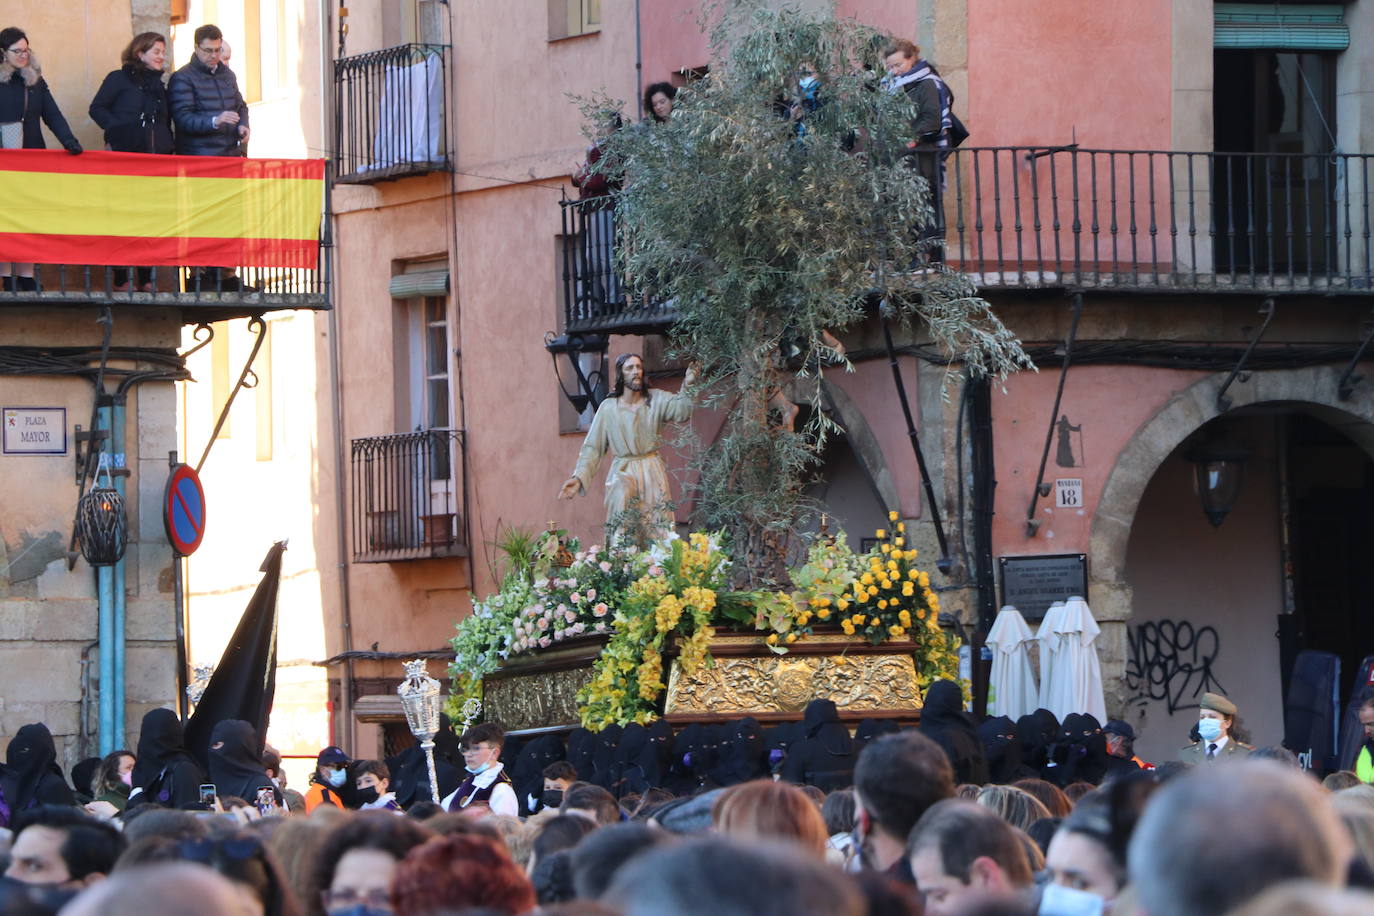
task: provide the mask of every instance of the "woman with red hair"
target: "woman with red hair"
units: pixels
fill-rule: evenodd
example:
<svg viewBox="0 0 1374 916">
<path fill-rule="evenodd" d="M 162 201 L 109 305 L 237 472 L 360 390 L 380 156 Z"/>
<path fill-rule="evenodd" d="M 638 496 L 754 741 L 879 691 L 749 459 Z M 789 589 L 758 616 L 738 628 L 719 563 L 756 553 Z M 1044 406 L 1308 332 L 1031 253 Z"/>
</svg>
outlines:
<svg viewBox="0 0 1374 916">
<path fill-rule="evenodd" d="M 469 908 L 482 908 L 516 916 L 532 911 L 537 904 L 534 889 L 520 867 L 514 863 L 498 840 L 478 834 L 454 834 L 433 839 L 413 849 L 399 865 L 392 886 L 392 903 L 397 916 L 425 916 Z"/>
<path fill-rule="evenodd" d="M 815 802 L 802 790 L 791 784 L 764 779 L 740 784 L 727 788 L 716 801 L 712 809 L 712 824 L 717 831 L 744 841 L 759 839 L 798 844 L 818 859 L 824 859 L 826 846 L 829 838 L 824 820 Z"/>
</svg>

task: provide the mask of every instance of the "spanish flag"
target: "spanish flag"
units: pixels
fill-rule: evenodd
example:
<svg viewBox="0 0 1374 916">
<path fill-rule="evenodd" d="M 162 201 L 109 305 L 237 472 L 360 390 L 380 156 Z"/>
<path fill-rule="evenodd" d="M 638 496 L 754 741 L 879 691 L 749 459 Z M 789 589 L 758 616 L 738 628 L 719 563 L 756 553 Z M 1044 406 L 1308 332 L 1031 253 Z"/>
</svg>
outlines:
<svg viewBox="0 0 1374 916">
<path fill-rule="evenodd" d="M 324 161 L 227 157 L 173 156 L 92 151 L 74 157 L 61 150 L 4 149 L 0 157 L 0 261 L 68 264 L 164 266 L 221 266 L 314 268 L 317 264 L 324 189 Z"/>
</svg>

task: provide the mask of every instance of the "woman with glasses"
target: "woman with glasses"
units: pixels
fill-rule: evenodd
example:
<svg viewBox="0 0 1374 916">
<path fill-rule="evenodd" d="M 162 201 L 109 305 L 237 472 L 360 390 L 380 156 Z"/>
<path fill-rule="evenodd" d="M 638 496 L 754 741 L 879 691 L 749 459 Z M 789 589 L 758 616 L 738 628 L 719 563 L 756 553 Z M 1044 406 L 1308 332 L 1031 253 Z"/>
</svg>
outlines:
<svg viewBox="0 0 1374 916">
<path fill-rule="evenodd" d="M 46 149 L 39 121 L 46 123 L 51 132 L 69 153 L 78 154 L 83 151 L 52 96 L 25 33 L 15 26 L 0 30 L 0 127 L 0 146 L 7 148 Z M 0 283 L 5 291 L 33 291 L 37 289 L 33 263 L 0 263 Z"/>
</svg>

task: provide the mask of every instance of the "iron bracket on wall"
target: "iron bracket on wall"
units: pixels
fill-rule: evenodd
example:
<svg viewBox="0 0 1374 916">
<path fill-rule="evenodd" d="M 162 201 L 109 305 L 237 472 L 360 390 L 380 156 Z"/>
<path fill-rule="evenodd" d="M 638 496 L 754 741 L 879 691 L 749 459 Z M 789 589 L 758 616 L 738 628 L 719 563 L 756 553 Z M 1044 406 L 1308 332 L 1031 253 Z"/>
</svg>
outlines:
<svg viewBox="0 0 1374 916">
<path fill-rule="evenodd" d="M 1364 380 L 1363 376 L 1356 373 L 1356 369 L 1374 338 L 1374 320 L 1368 323 L 1368 330 L 1356 351 L 1351 361 L 1338 380 L 1337 387 L 1338 398 L 1342 401 L 1348 400 L 1357 384 Z"/>
<path fill-rule="evenodd" d="M 1245 366 L 1257 345 L 1262 340 L 1272 321 L 1276 310 L 1275 299 L 1266 297 L 1259 310 L 1265 317 L 1258 331 L 1250 341 L 1240 359 L 1218 391 L 1215 402 L 1218 413 L 1225 413 L 1231 408 L 1232 400 L 1226 396 L 1227 389 L 1238 379 L 1242 382 L 1248 381 L 1251 375 L 1243 371 Z"/>
<path fill-rule="evenodd" d="M 199 342 L 187 350 L 178 354 L 179 358 L 184 361 L 192 355 L 208 345 L 213 340 L 215 333 L 213 326 L 208 323 L 199 323 L 193 332 L 193 338 Z M 202 340 L 201 336 L 203 332 L 205 336 Z"/>
<path fill-rule="evenodd" d="M 255 315 L 248 319 L 248 328 L 257 338 L 246 361 L 243 369 L 235 385 L 230 391 L 195 469 L 200 472 L 217 438 L 219 432 L 227 420 L 228 414 L 238 392 L 245 388 L 251 389 L 257 386 L 259 380 L 252 366 L 266 339 L 267 327 L 261 315 Z M 208 339 L 200 344 L 196 349 L 208 342 Z"/>
<path fill-rule="evenodd" d="M 1054 435 L 1067 376 L 1071 364 L 1072 354 L 1083 306 L 1083 293 L 1074 293 L 1072 297 L 1072 314 L 1070 328 L 1064 344 L 1064 355 L 1053 406 L 1049 419 L 1046 436 L 1035 484 L 1028 507 L 1026 517 L 1026 537 L 1035 537 L 1041 523 L 1035 516 L 1039 498 L 1049 496 L 1050 486 L 1044 479 L 1048 458 Z"/>
<path fill-rule="evenodd" d="M 897 357 L 891 333 L 889 320 L 884 316 L 881 321 L 887 353 L 900 404 L 907 426 L 908 436 L 913 448 L 927 501 L 929 505 L 940 554 L 936 562 L 937 567 L 943 574 L 948 575 L 952 567 L 947 541 L 931 477 L 928 471 Z"/>
</svg>

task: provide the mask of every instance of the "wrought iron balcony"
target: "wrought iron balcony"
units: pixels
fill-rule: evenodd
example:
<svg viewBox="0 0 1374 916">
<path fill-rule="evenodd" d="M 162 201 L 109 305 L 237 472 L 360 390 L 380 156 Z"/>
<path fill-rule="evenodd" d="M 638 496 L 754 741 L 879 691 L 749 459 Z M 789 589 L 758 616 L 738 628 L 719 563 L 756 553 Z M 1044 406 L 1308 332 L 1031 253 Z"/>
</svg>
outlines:
<svg viewBox="0 0 1374 916">
<path fill-rule="evenodd" d="M 322 309 L 328 307 L 329 250 L 322 246 L 314 269 L 256 268 L 108 267 L 104 266 L 37 264 L 31 289 L 0 290 L 0 305 L 100 305 L 180 308 L 185 323 L 223 320 L 285 309 Z"/>
<path fill-rule="evenodd" d="M 463 536 L 463 435 L 457 430 L 435 429 L 351 440 L 351 533 L 354 562 L 382 562 L 468 555 Z"/>
<path fill-rule="evenodd" d="M 942 205 L 948 264 L 968 274 L 983 290 L 1064 289 L 1159 293 L 1302 293 L 1369 296 L 1374 288 L 1374 155 L 1327 155 L 1098 150 L 1035 147 L 961 148 L 948 154 Z M 567 332 L 643 333 L 672 323 L 672 309 L 651 300 L 629 296 L 615 269 L 615 213 L 599 199 L 563 204 L 565 323 Z"/>
<path fill-rule="evenodd" d="M 334 182 L 364 184 L 452 169 L 448 146 L 448 96 L 447 45 L 408 44 L 340 59 L 335 62 L 335 151 L 332 161 Z"/>
</svg>

